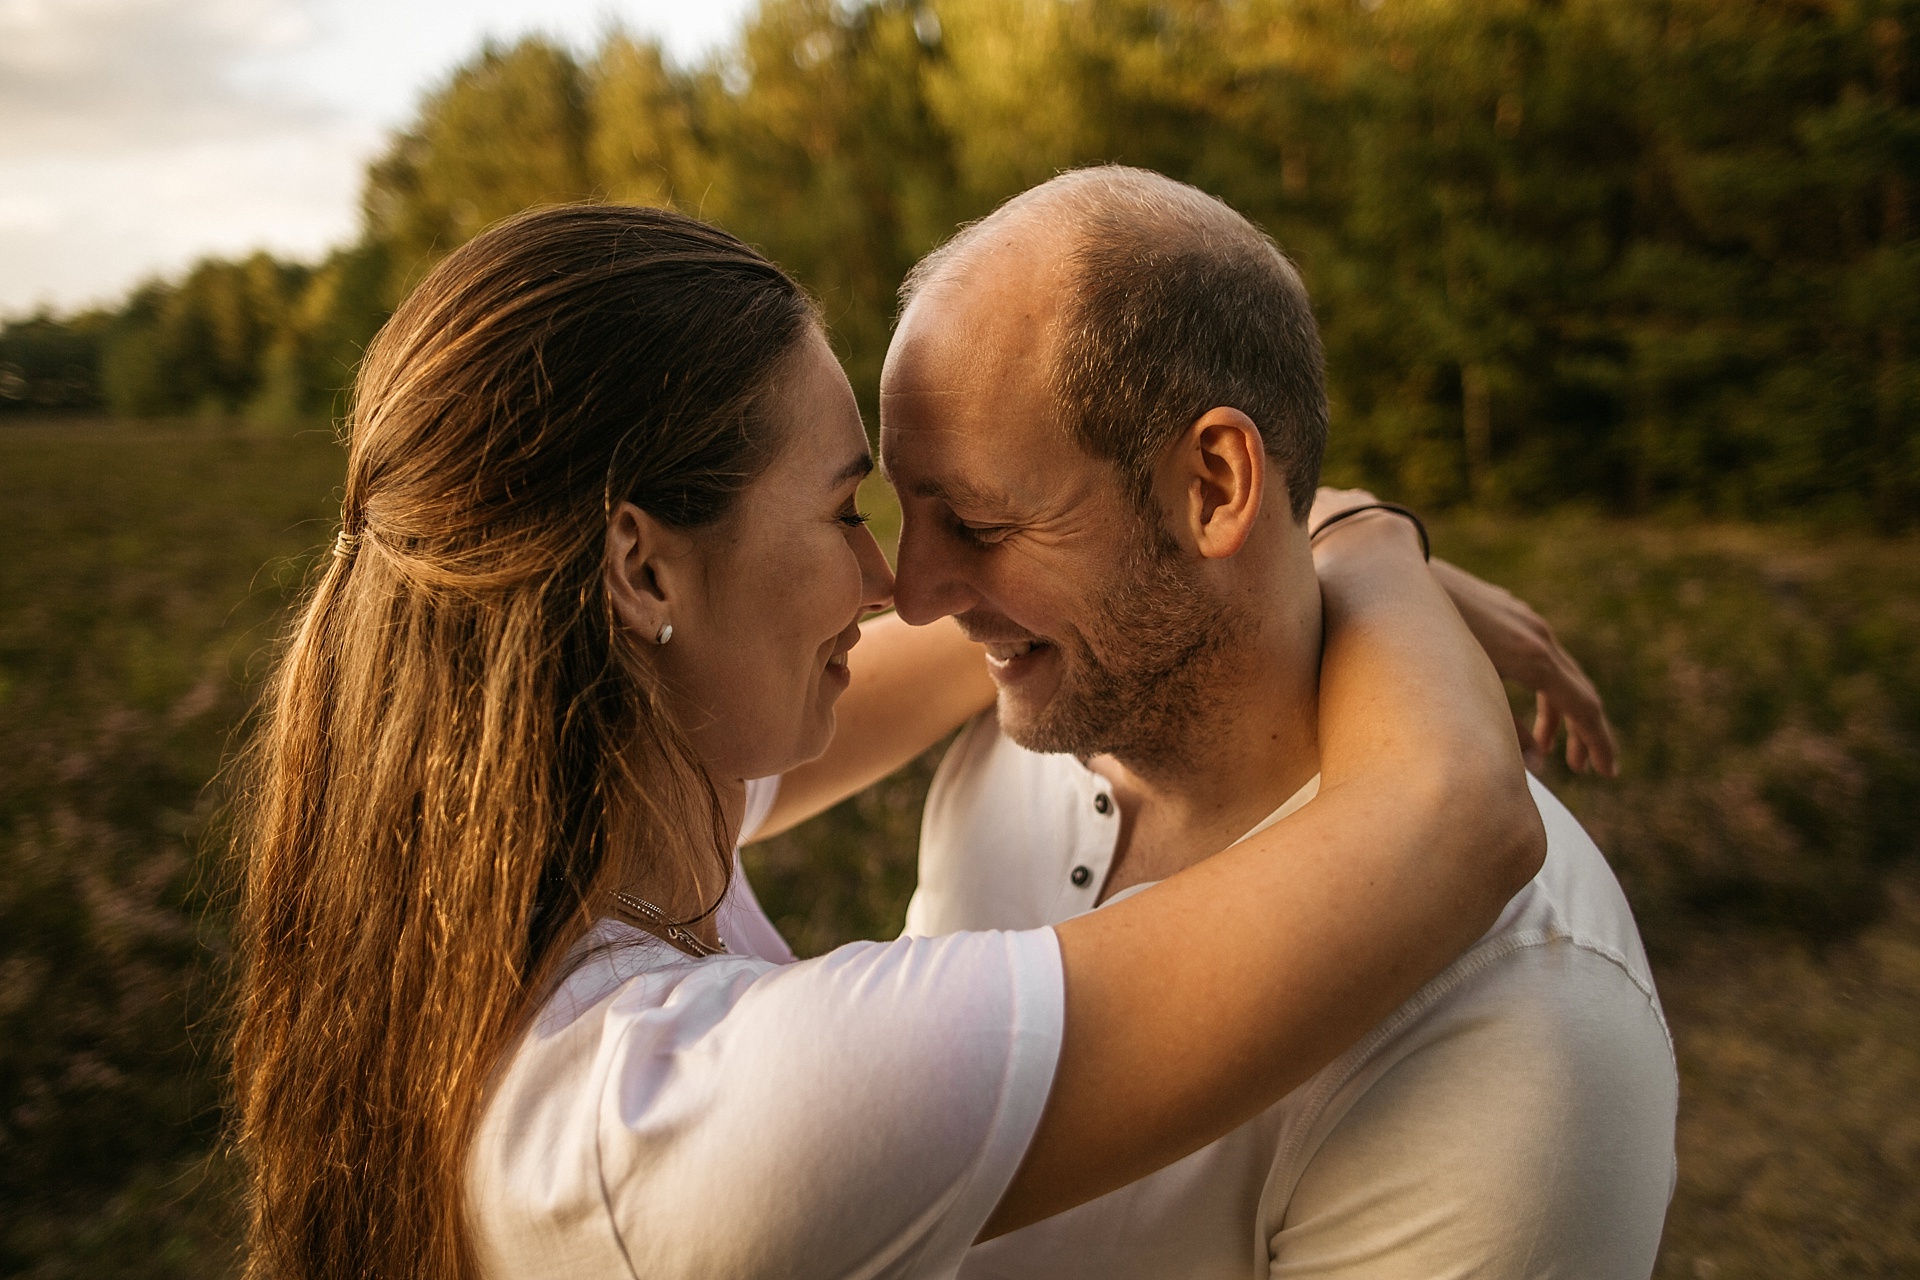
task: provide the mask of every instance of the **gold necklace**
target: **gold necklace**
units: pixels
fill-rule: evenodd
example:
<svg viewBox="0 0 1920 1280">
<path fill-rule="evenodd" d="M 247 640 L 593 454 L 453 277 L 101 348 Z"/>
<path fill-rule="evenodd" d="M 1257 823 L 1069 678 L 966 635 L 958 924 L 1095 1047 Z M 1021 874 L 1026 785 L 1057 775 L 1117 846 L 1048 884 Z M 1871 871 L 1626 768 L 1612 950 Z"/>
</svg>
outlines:
<svg viewBox="0 0 1920 1280">
<path fill-rule="evenodd" d="M 642 919 L 665 935 L 666 939 L 698 959 L 727 952 L 724 942 L 718 947 L 712 946 L 669 918 L 661 909 L 648 901 L 623 891 L 615 891 L 613 895 L 616 903 Z"/>
</svg>

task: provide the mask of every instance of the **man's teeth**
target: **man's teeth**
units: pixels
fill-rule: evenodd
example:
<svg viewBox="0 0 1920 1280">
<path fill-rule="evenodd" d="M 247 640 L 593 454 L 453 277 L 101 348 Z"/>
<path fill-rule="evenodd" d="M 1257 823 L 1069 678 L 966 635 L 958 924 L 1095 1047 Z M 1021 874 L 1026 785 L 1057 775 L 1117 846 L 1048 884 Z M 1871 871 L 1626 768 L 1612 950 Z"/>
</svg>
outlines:
<svg viewBox="0 0 1920 1280">
<path fill-rule="evenodd" d="M 1014 643 L 988 644 L 986 648 L 991 657 L 1001 661 L 1009 661 L 1030 652 L 1035 646 L 1035 642 L 1031 640 Z"/>
</svg>

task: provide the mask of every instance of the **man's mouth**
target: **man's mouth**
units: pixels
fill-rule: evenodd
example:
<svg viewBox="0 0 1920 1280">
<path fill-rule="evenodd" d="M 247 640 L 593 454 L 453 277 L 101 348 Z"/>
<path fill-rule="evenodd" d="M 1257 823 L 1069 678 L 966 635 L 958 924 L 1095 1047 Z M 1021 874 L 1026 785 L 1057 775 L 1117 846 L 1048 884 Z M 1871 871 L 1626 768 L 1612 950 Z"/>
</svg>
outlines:
<svg viewBox="0 0 1920 1280">
<path fill-rule="evenodd" d="M 1054 646 L 1043 640 L 1029 638 L 1020 640 L 983 642 L 988 671 L 997 684 L 1004 688 L 1025 682 L 1040 671 L 1051 666 L 1050 657 L 1055 651 Z"/>
</svg>

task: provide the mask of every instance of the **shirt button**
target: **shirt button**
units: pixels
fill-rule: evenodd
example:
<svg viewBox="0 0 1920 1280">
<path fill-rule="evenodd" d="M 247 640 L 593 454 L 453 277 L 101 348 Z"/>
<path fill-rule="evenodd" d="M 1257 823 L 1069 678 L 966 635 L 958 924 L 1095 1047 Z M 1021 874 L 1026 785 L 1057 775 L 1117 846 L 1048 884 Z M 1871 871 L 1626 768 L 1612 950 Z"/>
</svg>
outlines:
<svg viewBox="0 0 1920 1280">
<path fill-rule="evenodd" d="M 1091 872 L 1089 868 L 1083 865 L 1074 867 L 1071 872 L 1070 879 L 1075 887 L 1084 887 L 1091 881 Z"/>
<path fill-rule="evenodd" d="M 1107 793 L 1097 793 L 1094 800 L 1094 806 L 1097 812 L 1102 815 L 1108 815 L 1112 810 L 1112 801 Z"/>
</svg>

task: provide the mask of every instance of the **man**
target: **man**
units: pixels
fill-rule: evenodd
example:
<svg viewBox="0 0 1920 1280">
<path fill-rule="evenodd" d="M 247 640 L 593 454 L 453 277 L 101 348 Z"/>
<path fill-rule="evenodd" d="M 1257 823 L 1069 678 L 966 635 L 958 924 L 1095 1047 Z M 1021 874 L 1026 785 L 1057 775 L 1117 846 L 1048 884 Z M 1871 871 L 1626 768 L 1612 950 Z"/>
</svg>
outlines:
<svg viewBox="0 0 1920 1280">
<path fill-rule="evenodd" d="M 896 605 L 911 624 L 953 615 L 987 649 L 999 703 L 952 747 L 928 800 L 909 933 L 1053 924 L 1179 871 L 1184 848 L 1222 848 L 1311 801 L 1316 785 L 1319 598 L 1306 525 L 1328 421 L 1319 344 L 1304 288 L 1272 242 L 1218 201 L 1158 175 L 1106 167 L 1067 174 L 1016 199 L 929 258 L 913 275 L 881 387 L 882 462 L 903 503 Z M 1269 1111 L 1179 1163 L 1076 1209 L 973 1248 L 963 1276 L 1068 1278 L 1557 1276 L 1644 1277 L 1650 1273 L 1673 1178 L 1674 1064 L 1651 978 L 1627 904 L 1598 850 L 1555 798 L 1534 784 L 1551 839 L 1547 865 L 1480 943 L 1350 1051 Z"/>
</svg>

